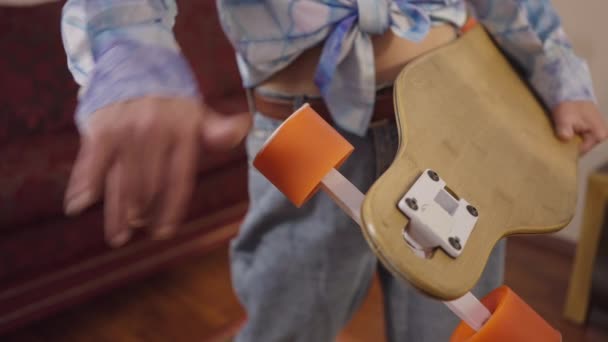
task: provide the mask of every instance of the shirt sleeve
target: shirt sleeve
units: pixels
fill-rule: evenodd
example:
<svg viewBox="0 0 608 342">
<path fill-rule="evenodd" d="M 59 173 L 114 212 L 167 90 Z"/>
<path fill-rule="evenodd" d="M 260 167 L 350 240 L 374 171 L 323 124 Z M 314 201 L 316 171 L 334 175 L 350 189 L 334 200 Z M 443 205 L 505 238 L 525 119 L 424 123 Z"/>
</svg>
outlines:
<svg viewBox="0 0 608 342">
<path fill-rule="evenodd" d="M 545 103 L 551 109 L 563 101 L 582 100 L 596 101 L 590 72 L 586 62 L 575 54 L 571 44 L 561 25 L 560 18 L 551 4 L 550 0 L 469 0 L 479 20 L 490 33 L 505 52 L 516 61 L 523 70 L 524 75 Z"/>
<path fill-rule="evenodd" d="M 81 87 L 79 93 L 79 102 L 76 112 L 76 122 L 81 130 L 92 113 L 110 104 L 148 95 L 167 96 L 198 97 L 199 93 L 195 78 L 189 65 L 179 48 L 173 33 L 177 7 L 174 0 L 70 0 L 64 5 L 61 24 L 63 41 L 68 61 L 68 67 L 75 80 Z"/>
</svg>

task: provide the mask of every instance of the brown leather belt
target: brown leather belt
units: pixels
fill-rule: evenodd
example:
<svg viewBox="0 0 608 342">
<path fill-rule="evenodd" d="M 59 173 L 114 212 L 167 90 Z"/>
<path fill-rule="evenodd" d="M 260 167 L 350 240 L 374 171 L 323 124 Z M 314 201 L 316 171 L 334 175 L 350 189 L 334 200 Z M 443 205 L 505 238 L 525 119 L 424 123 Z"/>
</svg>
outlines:
<svg viewBox="0 0 608 342">
<path fill-rule="evenodd" d="M 267 117 L 279 120 L 283 120 L 289 117 L 296 109 L 296 99 L 289 98 L 285 99 L 266 96 L 257 92 L 254 90 L 252 95 L 256 111 Z M 373 113 L 372 122 L 376 122 L 395 119 L 393 99 L 393 86 L 381 89 L 377 93 Z M 320 98 L 305 98 L 301 103 L 307 103 L 327 121 L 333 123 L 331 115 L 324 101 Z"/>
</svg>

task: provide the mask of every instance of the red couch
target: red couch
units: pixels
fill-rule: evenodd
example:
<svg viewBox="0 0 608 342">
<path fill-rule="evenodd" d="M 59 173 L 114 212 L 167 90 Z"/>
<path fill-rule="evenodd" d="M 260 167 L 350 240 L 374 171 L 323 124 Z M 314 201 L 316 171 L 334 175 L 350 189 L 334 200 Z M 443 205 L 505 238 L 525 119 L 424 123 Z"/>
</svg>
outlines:
<svg viewBox="0 0 608 342">
<path fill-rule="evenodd" d="M 79 138 L 73 124 L 73 115 L 77 87 L 68 73 L 60 35 L 61 2 L 29 8 L 0 8 L 0 151 L 0 333 L 43 317 L 75 303 L 176 262 L 185 256 L 200 255 L 212 246 L 226 241 L 234 235 L 247 204 L 246 179 L 246 160 L 242 146 L 230 154 L 203 157 L 198 184 L 187 222 L 175 238 L 157 243 L 142 236 L 120 249 L 109 249 L 103 241 L 101 205 L 75 218 L 66 218 L 62 212 L 63 197 L 71 166 L 78 148 Z M 179 0 L 180 11 L 175 31 L 183 49 L 193 66 L 208 103 L 220 111 L 233 113 L 246 110 L 246 102 L 234 60 L 234 54 L 219 25 L 214 1 Z"/>
</svg>

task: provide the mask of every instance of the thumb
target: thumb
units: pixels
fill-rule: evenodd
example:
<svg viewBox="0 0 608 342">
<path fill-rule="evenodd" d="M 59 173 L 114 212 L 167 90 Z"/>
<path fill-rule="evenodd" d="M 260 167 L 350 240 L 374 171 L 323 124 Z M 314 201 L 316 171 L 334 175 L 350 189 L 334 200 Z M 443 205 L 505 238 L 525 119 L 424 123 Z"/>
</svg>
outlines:
<svg viewBox="0 0 608 342">
<path fill-rule="evenodd" d="M 248 112 L 243 112 L 229 115 L 221 114 L 211 109 L 207 109 L 203 121 L 201 129 L 201 134 L 204 147 L 211 151 L 227 151 L 237 146 L 245 137 L 251 128 L 252 122 L 252 115 Z"/>
<path fill-rule="evenodd" d="M 573 116 L 569 115 L 567 111 L 559 111 L 554 115 L 555 125 L 555 129 L 557 137 L 562 140 L 567 141 L 575 137 L 575 125 L 574 121 Z"/>
<path fill-rule="evenodd" d="M 558 137 L 562 140 L 568 141 L 574 137 L 574 130 L 572 126 L 573 125 L 563 124 L 562 125 L 558 125 L 556 130 L 557 134 Z"/>
</svg>

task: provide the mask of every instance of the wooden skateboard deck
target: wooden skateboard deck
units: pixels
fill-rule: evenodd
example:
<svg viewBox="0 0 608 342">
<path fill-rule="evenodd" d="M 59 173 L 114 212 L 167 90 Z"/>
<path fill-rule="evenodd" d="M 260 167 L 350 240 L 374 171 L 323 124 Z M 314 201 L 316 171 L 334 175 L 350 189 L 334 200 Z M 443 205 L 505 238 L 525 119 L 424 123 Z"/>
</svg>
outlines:
<svg viewBox="0 0 608 342">
<path fill-rule="evenodd" d="M 366 195 L 362 208 L 363 232 L 369 244 L 382 262 L 394 273 L 428 295 L 443 300 L 450 300 L 461 296 L 472 289 L 478 280 L 493 248 L 502 237 L 523 233 L 547 233 L 557 231 L 569 223 L 575 211 L 578 147 L 576 142 L 562 143 L 555 137 L 552 123 L 544 108 L 498 49 L 482 27 L 478 25 L 454 42 L 419 58 L 405 67 L 396 81 L 394 89 L 397 123 L 401 142 L 395 159 L 390 167 L 375 183 Z M 426 168 L 436 171 L 458 197 L 464 198 L 478 209 L 478 220 L 459 256 L 454 259 L 440 249 L 436 249 L 430 258 L 421 258 L 408 246 L 403 236 L 409 220 L 396 205 Z"/>
</svg>

